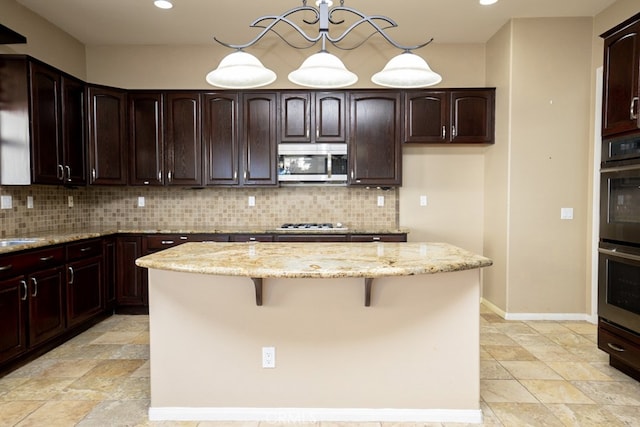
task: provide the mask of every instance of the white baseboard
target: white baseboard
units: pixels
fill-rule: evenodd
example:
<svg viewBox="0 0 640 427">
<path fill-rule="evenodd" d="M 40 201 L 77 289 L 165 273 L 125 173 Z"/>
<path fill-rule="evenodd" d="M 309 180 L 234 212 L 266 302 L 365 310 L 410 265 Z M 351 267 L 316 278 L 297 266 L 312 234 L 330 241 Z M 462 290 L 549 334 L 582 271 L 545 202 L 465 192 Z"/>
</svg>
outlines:
<svg viewBox="0 0 640 427">
<path fill-rule="evenodd" d="M 498 315 L 507 320 L 528 321 L 586 321 L 592 323 L 597 323 L 597 316 L 591 315 L 584 313 L 508 313 L 504 311 L 490 302 L 484 299 L 481 299 L 481 303 Z"/>
<path fill-rule="evenodd" d="M 149 421 L 257 421 L 292 424 L 296 423 L 310 423 L 323 421 L 342 422 L 428 422 L 482 424 L 482 411 L 477 409 L 383 409 L 345 408 L 262 408 L 178 407 L 150 407 L 149 412 Z"/>
</svg>

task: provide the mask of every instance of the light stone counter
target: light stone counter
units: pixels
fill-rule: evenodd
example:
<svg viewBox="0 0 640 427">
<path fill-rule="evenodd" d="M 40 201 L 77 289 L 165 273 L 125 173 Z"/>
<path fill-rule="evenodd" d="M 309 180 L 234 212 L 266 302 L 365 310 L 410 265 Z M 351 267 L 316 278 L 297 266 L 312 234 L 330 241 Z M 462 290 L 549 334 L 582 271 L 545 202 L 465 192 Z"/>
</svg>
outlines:
<svg viewBox="0 0 640 427">
<path fill-rule="evenodd" d="M 393 276 L 403 276 L 458 271 L 486 267 L 492 265 L 491 260 L 446 243 L 282 243 L 188 243 L 140 258 L 135 262 L 138 266 L 152 269 L 167 270 L 201 274 L 253 277 L 258 278 L 327 278 L 354 277 L 373 278 Z"/>
<path fill-rule="evenodd" d="M 150 369 L 151 397 L 149 419 L 156 421 L 264 421 L 275 425 L 316 424 L 320 421 L 371 422 L 436 422 L 481 423 L 479 317 L 481 267 L 491 266 L 492 260 L 443 243 L 259 243 L 189 243 L 137 259 L 137 265 L 149 268 Z M 274 368 L 262 367 L 264 347 L 274 347 Z M 363 277 L 366 289 L 375 281 L 370 307 L 362 305 Z M 253 303 L 250 277 L 259 284 L 263 305 Z"/>
</svg>

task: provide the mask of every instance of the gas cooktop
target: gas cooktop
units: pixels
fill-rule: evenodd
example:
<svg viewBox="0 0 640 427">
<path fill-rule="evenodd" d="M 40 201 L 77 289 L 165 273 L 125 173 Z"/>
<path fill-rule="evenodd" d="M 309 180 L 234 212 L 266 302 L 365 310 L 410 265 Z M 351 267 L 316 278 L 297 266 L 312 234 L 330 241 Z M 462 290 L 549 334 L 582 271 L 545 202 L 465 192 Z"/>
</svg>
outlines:
<svg viewBox="0 0 640 427">
<path fill-rule="evenodd" d="M 348 228 L 341 223 L 336 223 L 335 225 L 331 223 L 286 223 L 277 228 L 280 230 L 336 230 L 347 230 Z"/>
</svg>

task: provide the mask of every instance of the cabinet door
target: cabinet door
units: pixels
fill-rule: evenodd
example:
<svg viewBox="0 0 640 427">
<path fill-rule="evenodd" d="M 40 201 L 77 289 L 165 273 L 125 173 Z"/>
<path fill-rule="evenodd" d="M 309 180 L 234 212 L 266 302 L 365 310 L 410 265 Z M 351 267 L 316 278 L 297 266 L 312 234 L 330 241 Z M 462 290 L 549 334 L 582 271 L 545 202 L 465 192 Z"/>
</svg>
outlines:
<svg viewBox="0 0 640 427">
<path fill-rule="evenodd" d="M 60 266 L 32 274 L 28 276 L 29 291 L 29 326 L 30 346 L 33 346 L 56 336 L 65 331 L 64 288 L 64 268 Z"/>
<path fill-rule="evenodd" d="M 198 93 L 173 93 L 167 93 L 165 98 L 166 112 L 165 116 L 166 122 L 166 165 L 165 169 L 167 174 L 166 181 L 170 185 L 202 186 L 202 150 L 200 116 L 200 97 Z"/>
<path fill-rule="evenodd" d="M 90 86 L 88 90 L 88 126 L 90 183 L 101 185 L 127 185 L 126 120 L 126 93 L 120 90 Z"/>
<path fill-rule="evenodd" d="M 30 62 L 31 96 L 30 106 L 31 110 L 32 164 L 32 183 L 37 184 L 57 184 L 62 183 L 64 169 L 63 165 L 61 139 L 60 131 L 61 127 L 60 120 L 60 74 L 53 69 L 37 63 Z"/>
<path fill-rule="evenodd" d="M 625 26 L 612 34 L 606 34 L 604 45 L 604 74 L 602 124 L 602 135 L 606 136 L 634 130 L 640 128 L 640 115 L 638 101 L 640 94 L 639 80 L 640 66 L 640 21 Z"/>
<path fill-rule="evenodd" d="M 452 91 L 450 98 L 451 111 L 450 122 L 451 126 L 450 133 L 450 140 L 454 143 L 490 143 L 494 141 L 494 99 L 495 95 L 493 90 L 482 90 L 472 91 L 469 90 L 465 91 Z"/>
<path fill-rule="evenodd" d="M 205 180 L 207 185 L 235 185 L 239 184 L 238 175 L 238 158 L 239 154 L 238 139 L 238 108 L 239 94 L 231 92 L 223 92 L 221 93 L 208 93 L 203 96 L 203 126 L 204 162 L 206 174 Z"/>
<path fill-rule="evenodd" d="M 4 362 L 25 352 L 27 348 L 27 336 L 26 319 L 27 308 L 25 304 L 28 294 L 25 278 L 23 277 L 0 280 L 0 363 Z"/>
<path fill-rule="evenodd" d="M 115 307 L 116 299 L 115 286 L 117 279 L 117 267 L 116 259 L 117 249 L 116 238 L 110 237 L 103 240 L 103 267 L 104 277 L 103 275 L 105 308 L 110 311 Z"/>
<path fill-rule="evenodd" d="M 67 265 L 67 321 L 69 327 L 79 324 L 93 316 L 99 314 L 104 308 L 102 257 L 95 257 L 74 262 Z"/>
<path fill-rule="evenodd" d="M 146 270 L 135 265 L 135 260 L 142 256 L 142 243 L 140 237 L 119 237 L 117 244 L 117 274 L 116 293 L 118 305 L 131 306 L 142 306 L 147 305 L 148 299 L 147 279 Z"/>
<path fill-rule="evenodd" d="M 276 152 L 277 148 L 276 137 L 276 117 L 277 109 L 275 93 L 246 93 L 243 99 L 243 126 L 242 163 L 243 167 L 242 184 L 247 185 L 277 185 L 277 165 Z"/>
<path fill-rule="evenodd" d="M 349 160 L 350 168 L 349 185 L 359 185 L 392 186 L 401 184 L 400 107 L 400 92 L 384 92 L 365 92 L 351 93 L 350 98 L 351 115 L 350 126 Z"/>
<path fill-rule="evenodd" d="M 281 106 L 280 114 L 281 124 L 281 129 L 280 142 L 311 142 L 312 138 L 311 133 L 311 92 L 286 92 L 281 94 L 280 98 Z"/>
<path fill-rule="evenodd" d="M 315 141 L 323 143 L 326 142 L 344 142 L 347 140 L 346 133 L 346 108 L 345 93 L 339 92 L 316 92 L 314 105 L 315 109 L 314 115 L 315 119 Z"/>
<path fill-rule="evenodd" d="M 129 180 L 131 185 L 164 185 L 163 166 L 164 157 L 163 146 L 163 116 L 162 93 L 129 93 L 129 129 L 130 157 Z"/>
<path fill-rule="evenodd" d="M 448 113 L 449 109 L 448 98 L 448 92 L 444 91 L 410 91 L 405 94 L 404 141 L 408 143 L 441 143 L 448 142 Z"/>
<path fill-rule="evenodd" d="M 85 124 L 85 88 L 83 82 L 63 76 L 62 81 L 62 142 L 64 165 L 63 175 L 65 184 L 78 185 L 82 185 L 86 184 L 86 163 Z"/>
</svg>

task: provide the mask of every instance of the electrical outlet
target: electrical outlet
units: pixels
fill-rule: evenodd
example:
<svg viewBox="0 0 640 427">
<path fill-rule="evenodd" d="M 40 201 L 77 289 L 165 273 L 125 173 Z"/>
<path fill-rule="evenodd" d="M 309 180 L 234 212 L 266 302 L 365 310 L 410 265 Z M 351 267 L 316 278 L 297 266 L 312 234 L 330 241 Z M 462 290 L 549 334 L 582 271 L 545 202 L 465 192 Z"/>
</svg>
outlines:
<svg viewBox="0 0 640 427">
<path fill-rule="evenodd" d="M 275 368 L 275 347 L 262 347 L 262 367 L 265 368 Z"/>
<path fill-rule="evenodd" d="M 74 206 L 74 203 L 73 196 L 68 196 L 68 207 L 70 207 L 70 208 Z"/>
<path fill-rule="evenodd" d="M 137 206 L 140 207 L 145 207 L 145 197 L 141 196 L 139 198 L 138 196 Z"/>
<path fill-rule="evenodd" d="M 383 207 L 385 202 L 384 197 L 385 196 L 378 196 L 377 199 L 377 206 L 382 207 Z"/>
<path fill-rule="evenodd" d="M 255 205 L 256 199 L 255 201 L 255 196 L 249 196 L 248 199 L 248 206 L 250 207 L 254 207 Z"/>
<path fill-rule="evenodd" d="M 27 196 L 27 208 L 29 209 L 33 209 L 34 207 L 34 200 L 33 196 Z"/>
<path fill-rule="evenodd" d="M 421 195 L 419 200 L 420 206 L 425 207 L 423 206 L 427 206 L 428 202 L 427 196 L 425 195 Z"/>
<path fill-rule="evenodd" d="M 12 209 L 12 196 L 8 195 L 4 195 L 0 197 L 0 208 L 3 209 Z"/>
</svg>

